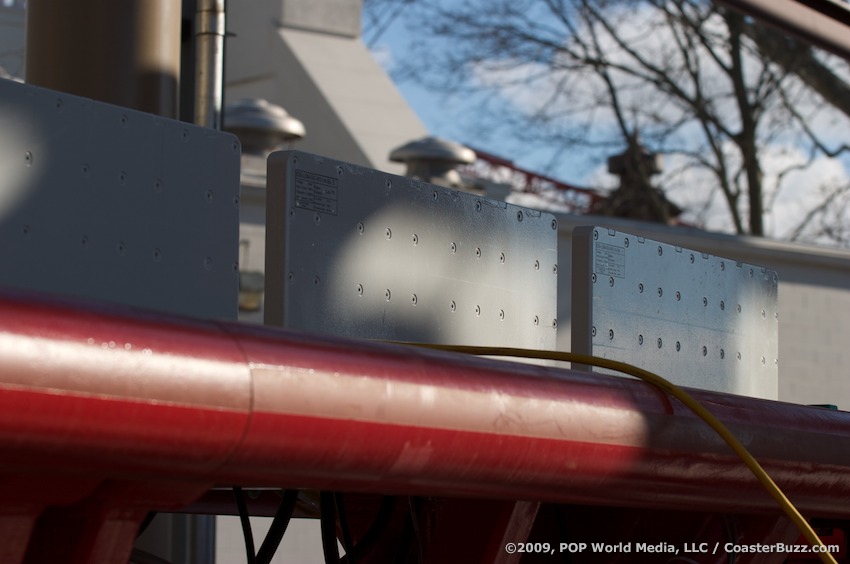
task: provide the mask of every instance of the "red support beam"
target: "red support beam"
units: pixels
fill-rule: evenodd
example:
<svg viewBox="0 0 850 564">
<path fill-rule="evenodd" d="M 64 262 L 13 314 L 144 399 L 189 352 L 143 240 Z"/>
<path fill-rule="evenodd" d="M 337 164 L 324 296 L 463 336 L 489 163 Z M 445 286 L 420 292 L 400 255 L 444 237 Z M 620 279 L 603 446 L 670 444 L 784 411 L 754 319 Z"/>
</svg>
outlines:
<svg viewBox="0 0 850 564">
<path fill-rule="evenodd" d="M 692 511 L 776 514 L 775 504 L 723 442 L 689 411 L 648 385 L 636 380 L 389 345 L 303 335 L 292 332 L 223 322 L 191 320 L 112 307 L 71 304 L 18 293 L 0 293 L 0 456 L 4 475 L 44 486 L 1 490 L 0 520 L 39 539 L 48 523 L 72 518 L 76 507 L 100 507 L 106 518 L 124 510 L 122 523 L 134 523 L 147 510 L 185 506 L 214 484 L 547 502 Z M 738 435 L 805 515 L 850 518 L 850 413 L 706 392 L 692 392 Z M 2 547 L 16 562 L 26 535 L 16 546 Z M 117 484 L 137 484 L 120 488 L 120 496 L 100 495 Z M 90 546 L 104 546 L 95 536 Z"/>
</svg>

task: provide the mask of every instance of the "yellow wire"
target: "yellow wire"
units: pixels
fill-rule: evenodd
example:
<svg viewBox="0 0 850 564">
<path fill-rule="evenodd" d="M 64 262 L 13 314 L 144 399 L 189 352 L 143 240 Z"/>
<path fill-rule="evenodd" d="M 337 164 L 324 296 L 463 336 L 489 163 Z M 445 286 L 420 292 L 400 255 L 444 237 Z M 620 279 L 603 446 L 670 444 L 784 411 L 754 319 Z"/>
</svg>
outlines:
<svg viewBox="0 0 850 564">
<path fill-rule="evenodd" d="M 576 353 L 556 351 L 540 351 L 528 349 L 474 346 L 404 343 L 433 349 L 477 355 L 515 357 L 563 361 L 610 369 L 639 378 L 663 390 L 677 399 L 705 422 L 729 445 L 788 516 L 812 546 L 818 546 L 823 552 L 817 553 L 822 563 L 837 564 L 827 548 L 808 523 L 759 463 L 723 423 L 688 393 L 679 387 L 658 375 L 630 364 L 613 360 Z"/>
</svg>

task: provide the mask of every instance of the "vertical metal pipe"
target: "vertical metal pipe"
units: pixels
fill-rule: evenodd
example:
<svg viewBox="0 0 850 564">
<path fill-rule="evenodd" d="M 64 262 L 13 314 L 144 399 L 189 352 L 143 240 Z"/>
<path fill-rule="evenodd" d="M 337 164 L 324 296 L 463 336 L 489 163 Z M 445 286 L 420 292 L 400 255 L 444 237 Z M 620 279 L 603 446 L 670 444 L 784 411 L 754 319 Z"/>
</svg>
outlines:
<svg viewBox="0 0 850 564">
<path fill-rule="evenodd" d="M 29 83 L 168 117 L 177 117 L 179 84 L 181 5 L 173 0 L 81 0 L 73 2 L 58 2 L 54 0 L 29 0 L 27 7 L 26 79 Z"/>
<path fill-rule="evenodd" d="M 212 129 L 221 129 L 221 115 L 222 105 L 225 16 L 224 0 L 198 0 L 195 22 L 196 50 L 195 73 L 195 123 Z"/>
</svg>

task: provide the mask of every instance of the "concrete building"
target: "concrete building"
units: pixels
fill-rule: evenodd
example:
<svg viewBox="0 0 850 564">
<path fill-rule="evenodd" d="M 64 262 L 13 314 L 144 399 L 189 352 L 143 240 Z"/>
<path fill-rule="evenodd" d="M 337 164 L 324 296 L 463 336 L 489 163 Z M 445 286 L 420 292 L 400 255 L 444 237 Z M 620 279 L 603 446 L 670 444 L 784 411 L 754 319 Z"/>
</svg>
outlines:
<svg viewBox="0 0 850 564">
<path fill-rule="evenodd" d="M 262 98 L 280 106 L 305 123 L 308 134 L 298 145 L 299 149 L 361 165 L 402 174 L 404 167 L 389 160 L 390 151 L 403 143 L 427 135 L 427 130 L 410 108 L 360 39 L 361 15 L 361 0 L 330 0 L 323 2 L 304 0 L 229 0 L 227 30 L 234 35 L 228 39 L 226 57 L 225 100 L 233 101 L 243 98 Z"/>
</svg>

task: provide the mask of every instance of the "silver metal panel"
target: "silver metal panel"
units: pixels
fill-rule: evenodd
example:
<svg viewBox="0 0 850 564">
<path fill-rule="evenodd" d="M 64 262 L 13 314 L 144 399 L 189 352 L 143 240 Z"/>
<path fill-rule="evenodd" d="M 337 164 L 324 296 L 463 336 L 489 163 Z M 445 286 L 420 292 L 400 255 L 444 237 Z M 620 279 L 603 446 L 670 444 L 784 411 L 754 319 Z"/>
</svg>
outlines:
<svg viewBox="0 0 850 564">
<path fill-rule="evenodd" d="M 775 271 L 706 254 L 599 227 L 578 227 L 573 234 L 573 268 L 572 339 L 574 351 L 627 362 L 655 372 L 680 385 L 776 400 L 778 391 L 778 280 Z"/>
<path fill-rule="evenodd" d="M 0 79 L 0 284 L 10 286 L 120 303 L 195 316 L 230 318 L 236 317 L 238 273 L 238 209 L 240 145 L 232 135 L 62 93 Z"/>
<path fill-rule="evenodd" d="M 557 226 L 554 216 L 461 192 L 304 153 L 289 151 L 272 154 L 269 159 L 266 258 L 266 323 L 311 331 L 365 338 L 440 343 L 512 346 L 549 349 L 555 347 L 557 286 Z"/>
</svg>

